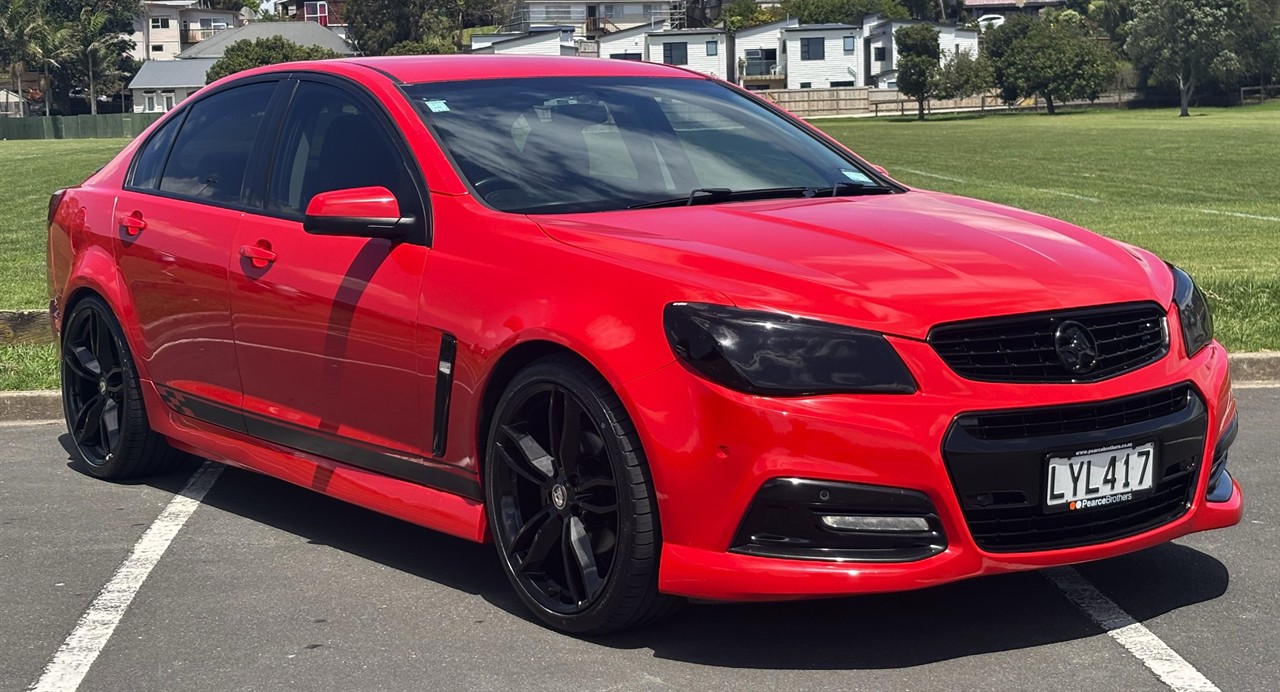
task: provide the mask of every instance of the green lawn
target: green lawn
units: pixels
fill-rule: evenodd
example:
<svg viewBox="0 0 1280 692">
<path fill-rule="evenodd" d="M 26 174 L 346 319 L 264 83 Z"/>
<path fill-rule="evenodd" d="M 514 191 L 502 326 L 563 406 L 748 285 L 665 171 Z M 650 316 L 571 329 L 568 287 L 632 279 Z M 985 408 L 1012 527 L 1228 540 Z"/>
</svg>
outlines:
<svg viewBox="0 0 1280 692">
<path fill-rule="evenodd" d="M 1188 270 L 1206 291 L 1214 308 L 1218 336 L 1233 352 L 1280 348 L 1280 103 L 1228 109 L 1195 109 L 1191 118 L 1176 118 L 1176 110 L 1090 111 L 1056 115 L 1023 114 L 938 116 L 922 123 L 902 118 L 819 120 L 815 123 L 906 184 L 986 199 L 1044 213 L 1149 249 Z"/>
<path fill-rule="evenodd" d="M 1150 249 L 1191 271 L 1213 302 L 1219 338 L 1233 351 L 1280 349 L 1280 103 L 1229 109 L 1196 109 L 1191 118 L 1179 119 L 1174 110 L 1090 111 L 1058 115 L 1004 114 L 938 116 L 921 124 L 908 118 L 817 120 L 817 124 L 907 184 L 991 200 L 1048 214 Z M 44 220 L 49 192 L 79 182 L 118 151 L 125 140 L 0 141 L 0 289 L 0 308 L 37 308 L 45 305 Z M 0 348 L 0 389 L 56 387 L 55 360 L 47 349 Z"/>
</svg>

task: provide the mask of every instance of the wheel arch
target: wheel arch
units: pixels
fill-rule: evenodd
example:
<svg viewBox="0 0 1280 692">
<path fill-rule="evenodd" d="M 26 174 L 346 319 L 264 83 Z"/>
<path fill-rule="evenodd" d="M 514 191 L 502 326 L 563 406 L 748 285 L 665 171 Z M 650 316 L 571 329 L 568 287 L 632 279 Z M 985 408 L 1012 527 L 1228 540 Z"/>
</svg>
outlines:
<svg viewBox="0 0 1280 692">
<path fill-rule="evenodd" d="M 123 280 L 113 257 L 109 256 L 103 248 L 91 247 L 80 253 L 69 275 L 67 284 L 58 303 L 58 309 L 53 317 L 53 325 L 61 343 L 63 323 L 78 303 L 88 297 L 95 296 L 104 301 L 120 326 L 130 352 L 133 356 L 134 367 L 141 379 L 149 379 L 144 359 L 139 357 L 138 336 L 131 327 L 132 303 L 126 293 Z"/>
</svg>

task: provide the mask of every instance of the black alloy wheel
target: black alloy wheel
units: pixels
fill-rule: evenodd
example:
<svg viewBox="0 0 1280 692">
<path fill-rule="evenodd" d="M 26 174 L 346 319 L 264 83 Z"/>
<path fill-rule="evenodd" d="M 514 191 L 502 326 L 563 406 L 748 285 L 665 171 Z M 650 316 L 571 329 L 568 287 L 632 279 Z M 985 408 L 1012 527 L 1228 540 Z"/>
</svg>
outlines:
<svg viewBox="0 0 1280 692">
<path fill-rule="evenodd" d="M 490 431 L 486 460 L 486 494 L 490 524 L 505 570 L 523 601 L 544 621 L 564 631 L 598 633 L 641 624 L 670 610 L 673 599 L 657 594 L 657 520 L 651 487 L 633 428 L 616 396 L 599 375 L 577 359 L 556 357 L 535 364 L 518 375 L 499 402 Z"/>
<path fill-rule="evenodd" d="M 147 423 L 133 362 L 118 325 L 108 306 L 95 296 L 78 301 L 64 323 L 62 331 L 61 366 L 63 405 L 69 433 L 87 472 L 105 478 L 123 478 L 155 472 L 172 460 L 176 453 L 163 438 L 151 431 Z"/>
</svg>

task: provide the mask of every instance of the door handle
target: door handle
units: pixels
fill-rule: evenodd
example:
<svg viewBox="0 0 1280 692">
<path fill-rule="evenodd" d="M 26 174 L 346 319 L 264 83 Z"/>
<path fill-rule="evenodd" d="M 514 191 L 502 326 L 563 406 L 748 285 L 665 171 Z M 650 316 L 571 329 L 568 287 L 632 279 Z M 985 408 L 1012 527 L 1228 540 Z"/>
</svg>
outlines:
<svg viewBox="0 0 1280 692">
<path fill-rule="evenodd" d="M 119 221 L 120 225 L 129 236 L 136 236 L 148 226 L 140 211 L 135 211 L 130 214 L 120 216 Z"/>
<path fill-rule="evenodd" d="M 241 257 L 249 259 L 251 266 L 257 269 L 263 269 L 273 262 L 277 259 L 277 254 L 272 250 L 269 242 L 265 240 L 260 240 L 256 245 L 241 245 L 239 252 Z"/>
</svg>

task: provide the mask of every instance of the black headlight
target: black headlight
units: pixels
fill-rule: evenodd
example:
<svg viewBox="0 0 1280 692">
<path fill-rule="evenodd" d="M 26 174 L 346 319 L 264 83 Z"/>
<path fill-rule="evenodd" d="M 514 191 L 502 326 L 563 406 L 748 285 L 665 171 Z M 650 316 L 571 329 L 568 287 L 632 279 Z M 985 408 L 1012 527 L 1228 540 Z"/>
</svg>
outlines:
<svg viewBox="0 0 1280 692">
<path fill-rule="evenodd" d="M 1213 321 L 1207 301 L 1190 276 L 1183 270 L 1173 265 L 1169 265 L 1175 281 L 1173 300 L 1178 310 L 1184 344 L 1188 359 L 1193 356 L 1210 343 L 1213 338 Z"/>
<path fill-rule="evenodd" d="M 664 312 L 665 332 L 676 355 L 691 369 L 718 384 L 747 393 L 796 396 L 824 393 L 915 393 L 916 385 L 904 363 L 884 337 L 876 333 L 769 312 L 745 310 L 709 304 L 677 303 L 668 305 Z"/>
</svg>

